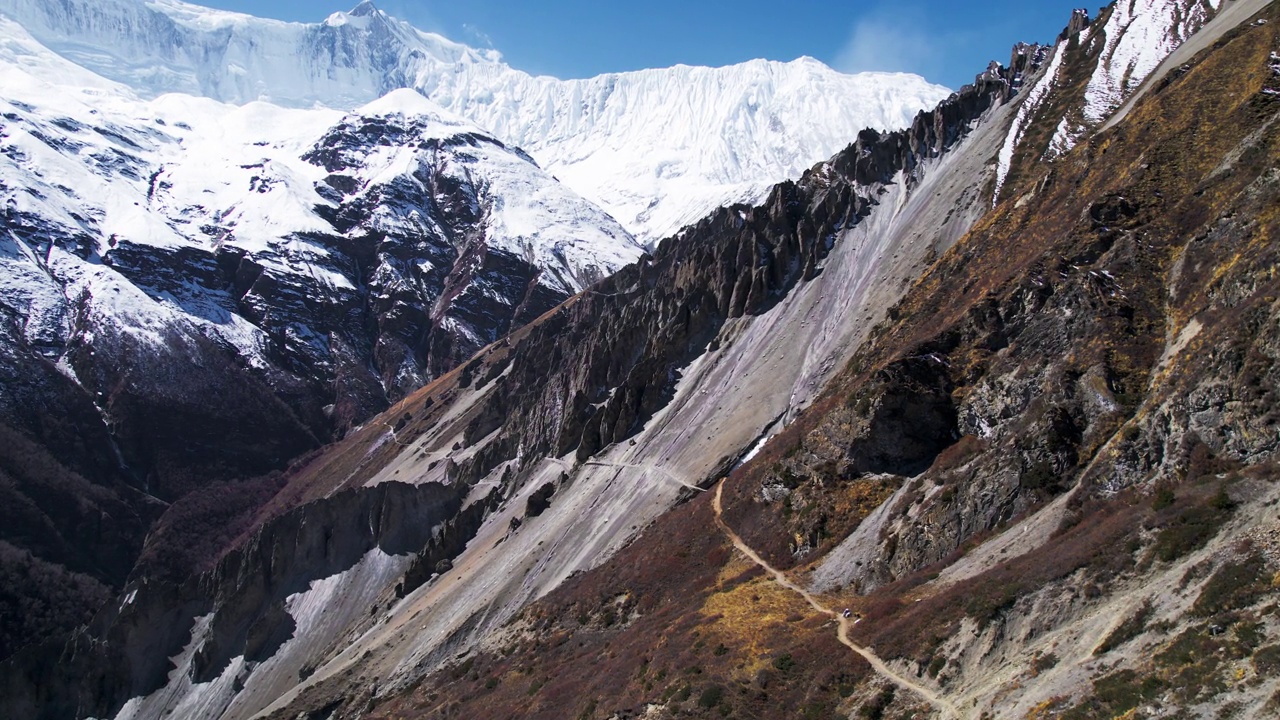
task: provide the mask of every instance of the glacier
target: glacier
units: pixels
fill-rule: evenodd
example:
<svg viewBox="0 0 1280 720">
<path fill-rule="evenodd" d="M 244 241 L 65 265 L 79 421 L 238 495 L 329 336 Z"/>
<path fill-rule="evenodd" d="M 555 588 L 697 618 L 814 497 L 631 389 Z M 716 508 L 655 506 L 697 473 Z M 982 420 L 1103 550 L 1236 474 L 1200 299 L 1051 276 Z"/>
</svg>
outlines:
<svg viewBox="0 0 1280 720">
<path fill-rule="evenodd" d="M 204 8 L 173 0 L 0 0 L 0 13 L 20 22 L 37 40 L 78 65 L 131 88 L 146 99 L 177 92 L 239 105 L 261 100 L 286 107 L 352 110 L 397 89 L 414 88 L 454 114 L 466 117 L 508 144 L 523 148 L 549 173 L 607 210 L 640 240 L 653 244 L 722 205 L 759 199 L 773 184 L 794 177 L 848 145 L 865 127 L 886 130 L 907 127 L 917 112 L 945 99 L 951 92 L 914 75 L 894 73 L 842 74 L 809 57 L 787 63 L 759 60 L 722 68 L 681 66 L 568 80 L 526 74 L 503 63 L 500 53 L 473 49 L 393 18 L 366 1 L 347 13 L 335 13 L 319 24 L 288 23 Z"/>
</svg>

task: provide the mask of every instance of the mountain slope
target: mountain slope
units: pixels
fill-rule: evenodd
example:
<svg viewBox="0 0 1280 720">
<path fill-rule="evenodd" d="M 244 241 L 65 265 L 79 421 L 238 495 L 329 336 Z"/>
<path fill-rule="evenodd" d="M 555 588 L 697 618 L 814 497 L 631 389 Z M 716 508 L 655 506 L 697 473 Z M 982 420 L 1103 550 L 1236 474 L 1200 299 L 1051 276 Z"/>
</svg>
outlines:
<svg viewBox="0 0 1280 720">
<path fill-rule="evenodd" d="M 10 692 L 57 718 L 79 707 L 143 718 L 173 710 L 195 715 L 249 717 L 296 703 L 308 707 L 349 684 L 372 661 L 392 688 L 412 682 L 442 659 L 474 646 L 531 601 L 609 557 L 702 481 L 745 454 L 808 403 L 932 256 L 961 237 L 990 201 L 983 189 L 993 171 L 985 152 L 951 153 L 975 134 L 978 148 L 992 147 L 1008 128 L 1010 91 L 1043 53 L 1023 51 L 1010 69 L 990 72 L 964 94 L 917 118 L 909 133 L 864 132 L 856 145 L 808 174 L 775 190 L 764 206 L 723 209 L 639 262 L 570 301 L 409 398 L 326 453 L 295 468 L 252 532 L 212 570 L 176 584 L 138 579 L 136 600 L 105 612 L 77 644 L 77 666 L 45 666 L 50 648 L 23 656 L 35 675 L 14 675 Z M 336 595 L 385 609 L 352 617 L 345 599 L 306 623 L 295 619 L 293 636 L 262 645 L 248 629 L 260 618 L 278 618 L 303 599 L 262 593 L 253 577 L 233 568 L 262 567 L 283 517 L 337 492 L 367 493 L 405 481 L 426 492 L 440 484 L 469 491 L 463 510 L 436 539 L 408 558 L 368 554 L 354 565 L 306 562 L 286 568 L 281 587 L 327 587 Z M 167 677 L 133 659 L 132 643 L 153 644 L 183 670 Z M 807 342 L 796 342 L 795 329 L 808 328 Z"/>
<path fill-rule="evenodd" d="M 498 338 L 640 256 L 642 250 L 612 218 L 539 170 L 531 160 L 409 90 L 398 91 L 350 114 L 324 110 L 288 110 L 260 103 L 239 107 L 174 94 L 148 102 L 53 55 L 9 21 L 0 19 L 0 219 L 0 362 L 2 422 L 47 450 L 71 482 L 103 485 L 117 507 L 96 540 L 135 558 L 155 507 L 208 484 L 262 476 L 340 435 Z M 66 515 L 46 501 L 66 491 L 19 482 L 17 515 Z M 114 558 L 106 567 L 72 563 L 110 585 L 122 583 L 131 561 Z M 53 547 L 20 529 L 29 519 L 7 524 L 3 539 L 29 549 Z M 67 518 L 59 534 L 76 536 L 75 522 Z M 102 502 L 96 490 L 84 493 L 86 503 Z"/>
<path fill-rule="evenodd" d="M 263 99 L 284 106 L 353 109 L 398 88 L 415 88 L 444 107 L 475 122 L 505 142 L 528 150 L 545 169 L 606 209 L 645 242 L 657 242 L 722 205 L 761 199 L 771 185 L 793 177 L 845 146 L 862 128 L 895 129 L 907 125 L 916 112 L 943 99 L 950 92 L 907 74 L 842 75 L 809 58 L 787 63 L 756 61 L 724 69 L 680 67 L 565 81 L 528 75 L 504 65 L 495 51 L 481 52 L 417 30 L 364 2 L 350 13 L 336 13 L 323 23 L 308 25 L 277 22 L 202 8 L 176 1 L 70 0 L 53 4 L 36 0 L 3 0 L 0 12 L 20 22 L 39 40 L 75 62 L 151 97 L 170 91 L 241 104 Z"/>
<path fill-rule="evenodd" d="M 291 472 L 249 529 L 192 578 L 140 578 L 72 644 L 32 650 L 4 667 L 5 695 L 30 715 L 266 717 L 458 714 L 543 717 L 928 713 L 911 695 L 888 691 L 837 639 L 828 618 L 736 556 L 701 488 L 726 475 L 724 521 L 760 555 L 825 596 L 824 605 L 862 613 L 853 638 L 966 714 L 1117 716 L 1145 702 L 1163 712 L 1261 707 L 1274 689 L 1265 661 L 1275 649 L 1268 579 L 1276 564 L 1265 507 L 1274 502 L 1271 428 L 1274 186 L 1275 6 L 1255 0 L 1225 6 L 1205 52 L 1152 75 L 1145 95 L 1112 130 L 1091 129 L 1067 155 L 1045 159 L 1044 147 L 1100 66 L 1086 41 L 1107 23 L 1078 16 L 1055 48 L 1027 47 L 899 134 L 862 133 L 856 145 L 773 192 L 763 205 L 724 208 L 621 272 L 492 346 Z M 422 516 L 421 535 L 404 537 L 382 518 Z M 1005 183 L 995 198 L 1002 147 L 1016 137 Z M 1234 676 L 1248 682 L 1230 695 L 1214 690 Z"/>
<path fill-rule="evenodd" d="M 1280 705 L 1273 659 L 1277 651 L 1277 434 L 1274 415 L 1277 347 L 1275 158 L 1280 151 L 1276 3 L 1226 5 L 1206 44 L 1156 78 L 1125 118 L 1008 190 L 1007 199 L 925 273 L 813 407 L 725 482 L 725 521 L 755 549 L 836 608 L 852 608 L 852 637 L 890 661 L 892 670 L 932 689 L 973 718 L 1271 717 Z M 938 716 L 920 698 L 892 686 L 838 643 L 831 622 L 732 552 L 728 538 L 714 527 L 711 497 L 699 497 L 673 512 L 602 568 L 567 581 L 474 655 L 447 664 L 416 689 L 388 702 L 374 718 L 444 711 L 529 717 Z M 1096 66 L 1082 61 L 1059 68 L 1068 88 L 1085 84 Z M 1059 124 L 1052 114 L 1031 136 Z"/>
</svg>

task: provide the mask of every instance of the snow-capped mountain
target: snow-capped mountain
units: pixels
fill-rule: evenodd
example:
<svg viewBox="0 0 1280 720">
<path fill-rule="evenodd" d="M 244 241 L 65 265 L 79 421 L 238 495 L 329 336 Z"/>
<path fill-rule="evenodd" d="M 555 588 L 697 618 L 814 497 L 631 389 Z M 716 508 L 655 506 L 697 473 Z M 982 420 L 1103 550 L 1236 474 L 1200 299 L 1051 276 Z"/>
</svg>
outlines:
<svg viewBox="0 0 1280 720">
<path fill-rule="evenodd" d="M 1119 0 L 1093 19 L 1081 10 L 1054 46 L 1024 45 L 902 132 L 862 132 L 855 143 L 752 206 L 725 207 L 317 453 L 303 455 L 285 475 L 194 492 L 159 520 L 131 582 L 86 630 L 0 663 L 0 692 L 11 715 L 36 718 L 420 717 L 797 716 L 817 711 L 931 717 L 1118 716 L 1143 712 L 1267 716 L 1278 682 L 1257 659 L 1275 647 L 1274 598 L 1277 437 L 1272 388 L 1280 387 L 1276 234 L 1280 5 L 1269 0 Z M 307 130 L 242 132 L 270 162 L 208 160 L 214 179 L 234 173 L 283 201 L 315 190 L 331 232 L 297 234 L 349 267 L 377 268 L 414 240 L 396 192 L 429 185 L 411 204 L 467 234 L 485 184 L 435 166 L 382 172 L 392 143 L 410 166 L 439 144 L 452 167 L 496 143 L 406 90 L 352 113 L 227 106 L 186 98 L 126 99 L 131 114 L 105 112 L 123 91 L 101 79 L 77 79 L 100 115 L 46 112 L 27 94 L 0 112 L 21 153 L 47 147 L 80 164 L 148 156 L 158 134 L 209 131 L 190 111 L 162 115 L 166 103 L 216 109 L 211 125 L 273 125 L 329 113 Z M 217 342 L 193 318 L 164 332 L 165 363 L 139 352 L 108 363 L 94 357 L 146 339 L 108 329 L 67 349 L 0 342 L 0 395 L 25 392 L 47 404 L 29 432 L 55 451 L 76 442 L 101 455 L 91 428 L 65 431 L 66 395 L 30 385 L 79 378 L 125 457 L 168 482 L 185 461 L 300 456 L 309 417 L 283 360 L 256 373 L 218 369 L 245 357 Z M 368 359 L 341 346 L 360 321 L 401 333 L 413 298 L 381 315 L 349 305 L 315 303 L 257 281 L 261 263 L 189 246 L 148 245 L 146 255 L 86 233 L 44 239 L 12 244 L 6 271 L 64 259 L 125 276 L 147 257 L 162 301 L 192 291 L 171 279 L 169 257 L 257 296 L 276 298 L 265 319 L 319 316 L 331 326 L 332 386 L 358 398 Z M 105 284 L 67 298 L 74 329 L 116 290 Z M 13 59 L 50 76 L 82 72 L 47 54 Z M 1066 117 L 1084 123 L 1072 150 L 1051 147 Z M 112 516 L 97 504 L 87 525 L 110 543 Z M 313 252 L 320 299 L 330 302 L 329 263 Z M 247 487 L 268 495 L 223 511 Z M 281 399 L 300 409 L 295 421 L 267 405 Z M 103 221 L 67 205 L 66 223 Z M 344 224 L 371 228 L 376 253 Z M 20 413 L 0 407 L 0 434 Z M 55 178 L 35 193 L 64 192 Z M 13 452 L 0 441 L 0 471 Z"/>
<path fill-rule="evenodd" d="M 398 88 L 415 88 L 445 108 L 474 121 L 500 139 L 530 152 L 543 168 L 606 209 L 642 240 L 656 241 L 729 202 L 757 199 L 773 184 L 794 176 L 847 145 L 863 128 L 891 129 L 905 127 L 916 113 L 946 97 L 950 91 L 906 74 L 843 75 L 808 57 L 789 63 L 755 61 L 727 68 L 678 67 L 566 81 L 529 75 L 506 66 L 495 51 L 479 51 L 415 29 L 364 2 L 349 13 L 337 13 L 318 24 L 285 23 L 203 8 L 172 0 L 0 0 L 0 12 L 17 20 L 45 45 L 92 71 L 132 87 L 146 98 L 174 91 L 239 104 L 262 100 L 285 106 L 353 109 Z"/>
<path fill-rule="evenodd" d="M 37 351 L 97 398 L 107 423 L 128 422 L 111 407 L 123 373 L 148 365 L 210 366 L 205 355 L 216 350 L 294 401 L 299 418 L 318 417 L 322 405 L 338 429 L 363 419 L 590 284 L 638 258 L 643 250 L 614 219 L 540 170 L 529 158 L 407 88 L 353 111 L 285 108 L 258 102 L 237 106 L 177 93 L 141 100 L 130 89 L 94 76 L 51 53 L 10 20 L 0 19 L 0 214 L 0 307 L 14 342 Z M 318 438 L 327 422 L 303 421 Z"/>
</svg>

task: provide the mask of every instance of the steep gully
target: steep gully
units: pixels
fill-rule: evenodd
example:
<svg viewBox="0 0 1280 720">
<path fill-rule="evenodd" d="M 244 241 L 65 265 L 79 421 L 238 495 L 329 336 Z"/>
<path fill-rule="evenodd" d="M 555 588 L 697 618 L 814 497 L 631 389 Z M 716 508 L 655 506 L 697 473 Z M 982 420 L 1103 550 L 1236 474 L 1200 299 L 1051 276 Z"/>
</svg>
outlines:
<svg viewBox="0 0 1280 720">
<path fill-rule="evenodd" d="M 853 642 L 849 636 L 850 622 L 844 615 L 826 606 L 812 594 L 789 579 L 785 573 L 773 567 L 732 530 L 723 518 L 722 498 L 724 483 L 723 479 L 717 484 L 713 502 L 713 508 L 717 525 L 737 549 L 755 564 L 771 575 L 777 584 L 799 595 L 818 612 L 834 619 L 838 625 L 837 636 L 840 642 L 869 663 L 875 673 L 896 685 L 921 697 L 948 717 L 960 719 L 964 717 L 954 705 L 933 691 L 896 673 L 869 649 Z"/>
</svg>

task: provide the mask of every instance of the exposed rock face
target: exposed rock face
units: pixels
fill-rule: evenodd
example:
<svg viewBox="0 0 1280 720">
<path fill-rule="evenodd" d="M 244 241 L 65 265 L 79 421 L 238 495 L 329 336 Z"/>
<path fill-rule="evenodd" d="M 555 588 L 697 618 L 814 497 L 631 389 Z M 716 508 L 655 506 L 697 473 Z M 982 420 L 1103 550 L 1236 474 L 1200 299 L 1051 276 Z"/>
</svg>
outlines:
<svg viewBox="0 0 1280 720">
<path fill-rule="evenodd" d="M 213 483 L 262 477 L 334 439 L 592 282 L 640 256 L 642 250 L 615 221 L 541 171 L 529 157 L 441 110 L 413 91 L 401 91 L 350 114 L 326 110 L 291 111 L 260 104 L 242 109 L 175 95 L 149 103 L 49 52 L 7 19 L 0 19 L 5 87 L 0 129 L 0 417 L 70 473 L 87 481 L 86 502 L 110 505 L 100 538 L 120 554 L 104 566 L 75 564 L 97 583 L 120 587 L 160 506 Z M 52 547 L 81 532 L 67 525 L 65 511 L 48 509 L 49 490 L 23 480 L 0 538 L 58 564 L 71 556 Z M 44 525 L 36 534 L 18 528 Z"/>
<path fill-rule="evenodd" d="M 628 439 L 669 400 L 683 368 L 710 348 L 728 320 L 764 313 L 798 285 L 817 276 L 838 235 L 874 212 L 883 188 L 899 179 L 910 189 L 923 163 L 942 155 L 964 138 L 979 118 L 1012 97 L 1023 74 L 1034 71 L 1036 53 L 1021 49 L 1010 68 L 997 67 L 931 111 L 921 113 L 909 130 L 885 134 L 865 130 L 854 144 L 795 183 L 782 183 L 760 207 L 737 206 L 723 209 L 660 246 L 652 256 L 617 273 L 535 328 L 505 367 L 497 386 L 465 431 L 468 444 L 498 433 L 462 470 L 463 477 L 478 479 L 519 454 L 532 460 L 574 452 L 583 461 L 605 447 Z"/>
<path fill-rule="evenodd" d="M 1280 352 L 1276 237 L 1280 189 L 1274 167 L 1280 153 L 1275 52 L 1280 8 L 1271 2 L 1224 5 L 1223 21 L 1152 78 L 1141 98 L 1113 127 L 1094 126 L 1064 155 L 1044 158 L 1048 141 L 1099 66 L 1073 54 L 1084 41 L 1065 37 L 1051 90 L 1015 127 L 1018 167 L 994 211 L 924 274 L 822 399 L 726 482 L 727 521 L 772 560 L 864 614 L 851 633 L 886 659 L 898 674 L 936 690 L 969 717 L 1269 716 L 1280 706 L 1275 609 L 1280 552 L 1275 523 L 1279 442 L 1274 407 Z M 550 718 L 569 714 L 670 717 L 768 714 L 929 715 L 933 710 L 907 692 L 892 693 L 832 639 L 830 620 L 768 581 L 718 541 L 706 498 L 688 503 L 603 567 L 566 583 L 460 668 L 448 666 L 374 712 L 388 718 L 440 707 Z M 1123 12 L 1166 11 L 1177 3 L 1126 3 Z M 839 535 L 792 536 L 815 525 L 841 529 Z M 1114 8 L 1078 34 L 1106 30 Z"/>
<path fill-rule="evenodd" d="M 884 520 L 874 543 L 861 533 L 834 554 L 816 577 L 821 588 L 847 583 L 865 592 L 949 557 L 971 536 L 992 529 L 1074 488 L 1107 497 L 1127 488 L 1183 476 L 1203 435 L 1248 439 L 1214 443 L 1210 451 L 1250 465 L 1270 455 L 1277 445 L 1262 405 L 1240 405 L 1239 427 L 1210 429 L 1192 418 L 1196 406 L 1214 423 L 1225 423 L 1224 404 L 1205 404 L 1201 383 L 1220 388 L 1235 383 L 1197 357 L 1174 374 L 1172 361 L 1201 331 L 1200 316 L 1211 308 L 1198 287 L 1222 258 L 1235 258 L 1253 242 L 1237 221 L 1253 223 L 1271 190 L 1259 168 L 1236 184 L 1195 157 L 1194 126 L 1169 124 L 1159 133 L 1138 127 L 1115 140 L 1099 139 L 1095 158 L 1082 157 L 1033 178 L 963 246 L 941 261 L 915 296 L 890 314 L 897 318 L 853 364 L 840 401 L 834 400 L 821 421 L 811 419 L 799 449 L 769 473 L 814 479 L 833 467 L 840 478 L 876 471 L 916 476 L 957 439 L 964 443 L 923 474 L 916 487 L 925 494 Z M 1256 120 L 1245 110 L 1215 140 L 1246 156 L 1257 150 Z M 1266 335 L 1233 324 L 1216 326 L 1223 347 L 1253 356 L 1240 342 L 1266 342 Z M 1238 267 L 1247 279 L 1255 272 L 1234 262 L 1219 282 L 1257 288 L 1256 280 L 1231 281 Z M 1211 255 L 1198 255 L 1195 237 L 1224 238 Z M 916 404 L 905 429 L 901 411 L 904 394 Z M 1117 172 L 1120 157 L 1140 158 L 1129 171 Z M 1077 84 L 1066 74 L 1058 76 L 1069 94 Z M 1060 68 L 1088 74 L 1094 70 L 1087 64 Z M 1187 274 L 1185 263 L 1194 256 L 1199 270 Z M 1252 371 L 1266 388 L 1264 365 Z M 1195 296 L 1201 305 L 1181 306 Z M 1209 186 L 1219 195 L 1203 199 Z"/>
<path fill-rule="evenodd" d="M 280 494 L 291 498 L 324 496 L 328 487 L 359 486 L 394 477 L 447 480 L 458 487 L 497 488 L 488 501 L 469 504 L 382 583 L 379 597 L 404 597 L 391 627 L 422 626 L 423 638 L 389 640 L 391 651 L 376 647 L 378 634 L 364 636 L 384 664 L 400 664 L 393 672 L 395 683 L 409 682 L 443 654 L 467 649 L 494 626 L 485 603 L 501 621 L 539 591 L 633 536 L 645 519 L 669 507 L 688 489 L 670 483 L 699 481 L 669 474 L 634 493 L 610 490 L 609 467 L 569 462 L 547 475 L 548 456 L 593 460 L 603 448 L 630 440 L 675 397 L 680 374 L 696 359 L 740 338 L 754 320 L 790 300 L 797 288 L 822 278 L 836 243 L 861 227 L 891 192 L 907 199 L 936 162 L 1012 96 L 1020 74 L 1034 72 L 1034 55 L 1023 54 L 1016 69 L 997 68 L 901 133 L 866 132 L 850 148 L 796 182 L 778 187 L 762 207 L 729 207 L 661 246 L 653 255 L 600 283 L 405 402 L 311 464 Z M 250 599 L 192 606 L 174 612 L 195 634 L 178 621 L 174 636 L 194 640 L 158 650 L 182 669 L 163 689 L 121 680 L 108 685 L 132 688 L 123 694 L 91 692 L 83 702 L 108 710 L 129 697 L 128 718 L 218 696 L 230 717 L 248 716 L 282 695 L 285 681 L 298 684 L 301 705 L 342 690 L 345 664 L 327 643 L 338 630 L 297 629 L 293 645 L 267 628 L 289 626 L 279 606 Z M 350 134 L 361 135 L 369 124 L 361 121 L 318 143 L 308 157 L 331 175 L 324 182 L 340 192 L 350 165 Z M 622 515 L 610 535 L 591 533 L 582 513 L 599 489 L 613 493 L 610 503 L 634 501 L 643 515 Z M 453 557 L 470 543 L 469 553 L 510 551 L 495 563 L 531 564 L 489 581 L 476 568 L 488 561 L 464 558 L 467 568 L 452 568 Z M 535 539 L 569 518 L 577 523 L 566 536 L 546 536 L 549 545 L 611 542 L 592 553 L 568 546 L 568 559 L 543 557 Z M 465 598 L 454 604 L 425 605 L 422 596 L 485 581 L 493 599 Z M 218 572 L 202 576 L 212 585 L 199 597 L 236 598 L 237 576 Z M 767 418 L 759 427 L 739 430 L 740 442 L 721 462 L 730 463 L 769 427 Z M 430 615 L 459 618 L 439 641 L 434 618 L 416 620 L 417 608 Z M 464 222 L 474 205 L 441 203 Z M 281 670 L 296 659 L 309 669 L 300 677 Z M 965 185 L 964 201 L 981 208 L 980 193 Z M 868 228 L 867 242 L 896 248 Z M 893 206 L 885 205 L 884 227 L 894 227 Z M 349 620 L 342 632 L 359 634 L 364 625 Z M 931 245 L 923 241 L 909 250 L 923 258 Z M 55 682 L 24 693 L 53 694 Z M 848 302 L 861 309 L 870 300 L 855 294 Z M 431 577 L 439 572 L 449 579 L 438 590 Z M 357 197 L 349 211 L 358 215 L 364 207 Z M 842 262 L 854 263 L 859 256 L 850 249 Z M 110 649 L 118 642 L 98 631 Z M 174 607 L 167 597 L 154 606 Z"/>
<path fill-rule="evenodd" d="M 159 651 L 176 669 L 160 684 L 85 690 L 86 708 L 122 708 L 121 718 L 159 716 L 182 708 L 197 716 L 363 716 L 382 701 L 386 717 L 448 707 L 463 715 L 925 713 L 907 694 L 890 694 L 833 639 L 829 618 L 738 560 L 714 523 L 709 500 L 690 486 L 728 472 L 725 520 L 796 580 L 836 594 L 867 621 L 852 628 L 861 643 L 973 714 L 1115 716 L 1159 700 L 1164 708 L 1263 711 L 1278 681 L 1250 657 L 1276 651 L 1273 580 L 1280 546 L 1267 526 L 1279 496 L 1272 479 L 1279 445 L 1275 414 L 1277 10 L 1266 6 L 1265 24 L 1237 21 L 1156 83 L 1114 128 L 1090 127 L 1064 155 L 1044 152 L 1070 107 L 1104 68 L 1080 36 L 1100 33 L 1113 14 L 1074 28 L 1055 48 L 1017 48 L 1012 68 L 995 67 L 907 132 L 865 133 L 850 149 L 779 189 L 762 206 L 727 208 L 418 392 L 292 477 L 280 503 L 306 511 L 341 488 L 380 488 L 397 478 L 447 481 L 454 513 L 388 563 L 373 550 L 282 602 L 238 572 L 208 573 L 198 596 L 223 599 L 178 610 Z M 756 422 L 748 404 L 780 381 L 789 389 L 804 374 L 748 358 L 760 329 L 799 304 L 820 306 L 809 291 L 864 256 L 848 252 L 851 239 L 925 263 L 858 265 L 898 292 L 861 296 L 828 315 L 827 331 L 873 318 L 866 297 L 895 297 L 884 318 L 811 406 L 782 404 L 776 420 Z M 751 432 L 687 419 L 708 387 L 723 390 Z M 920 218 L 939 218 L 908 247 L 872 235 L 874 228 L 894 236 Z M 29 674 L 14 681 L 13 697 L 54 693 Z M 259 558 L 293 541 L 264 527 Z M 123 645 L 108 636 L 98 658 L 86 657 L 80 676 Z M 791 343 L 813 337 L 795 326 L 780 330 Z M 713 435 L 741 437 L 721 456 Z M 947 197 L 947 212 L 925 213 L 931 198 Z M 363 538 L 338 514 L 321 520 Z M 1236 697 L 1213 688 L 1248 678 Z M 325 627 L 312 610 L 336 603 Z"/>
<path fill-rule="evenodd" d="M 328 607 L 311 607 L 298 598 L 316 590 L 316 581 L 344 574 L 369 561 L 371 554 L 390 561 L 385 580 L 403 573 L 414 553 L 433 552 L 445 561 L 461 549 L 456 545 L 441 547 L 437 538 L 462 517 L 463 498 L 457 489 L 434 484 L 418 486 L 388 483 L 364 490 L 344 492 L 284 514 L 268 522 L 212 570 L 180 585 L 146 581 L 129 586 L 120 605 L 104 612 L 64 650 L 56 645 L 24 651 L 21 666 L 10 664 L 4 674 L 6 709 L 16 717 L 47 718 L 115 715 L 129 698 L 146 695 L 166 684 L 172 665 L 169 658 L 191 652 L 194 684 L 211 683 L 231 672 L 247 676 L 253 666 L 267 661 L 286 662 L 297 624 L 309 622 L 309 613 L 340 613 L 343 597 L 325 597 Z M 356 614 L 368 619 L 367 606 L 355 607 Z"/>
</svg>

